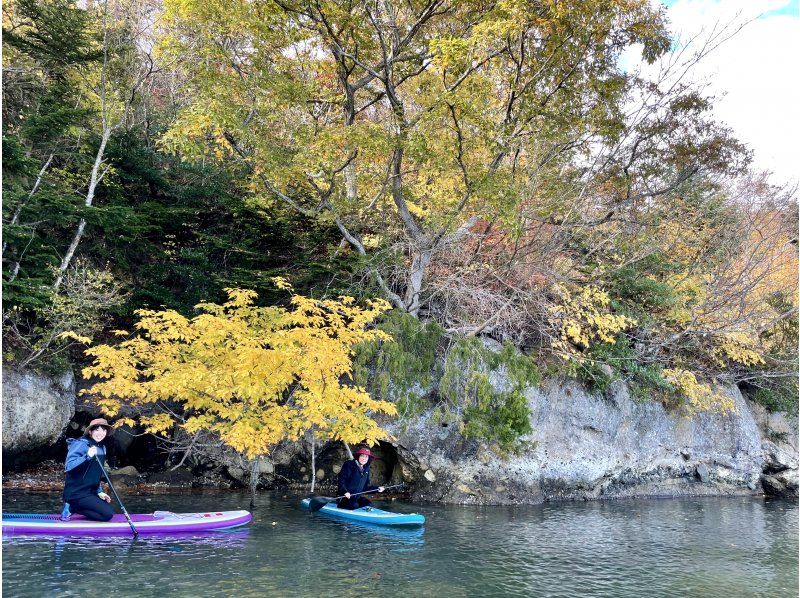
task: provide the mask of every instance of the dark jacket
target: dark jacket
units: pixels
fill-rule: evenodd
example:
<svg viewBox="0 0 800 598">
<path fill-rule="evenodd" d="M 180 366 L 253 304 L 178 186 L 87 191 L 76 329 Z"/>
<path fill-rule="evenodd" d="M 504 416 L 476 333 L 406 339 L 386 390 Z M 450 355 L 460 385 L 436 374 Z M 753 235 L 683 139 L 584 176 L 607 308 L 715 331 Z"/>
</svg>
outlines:
<svg viewBox="0 0 800 598">
<path fill-rule="evenodd" d="M 99 494 L 102 490 L 100 483 L 103 473 L 101 467 L 93 457 L 89 458 L 87 454 L 90 446 L 97 446 L 97 456 L 101 463 L 105 462 L 106 451 L 102 443 L 98 443 L 87 436 L 76 439 L 67 439 L 68 451 L 65 466 L 66 478 L 63 497 L 65 502 L 76 499 Z"/>
<path fill-rule="evenodd" d="M 370 477 L 370 461 L 361 469 L 355 459 L 344 462 L 338 476 L 338 495 L 343 495 L 347 492 L 353 494 L 376 489 L 378 487 L 369 485 Z"/>
</svg>

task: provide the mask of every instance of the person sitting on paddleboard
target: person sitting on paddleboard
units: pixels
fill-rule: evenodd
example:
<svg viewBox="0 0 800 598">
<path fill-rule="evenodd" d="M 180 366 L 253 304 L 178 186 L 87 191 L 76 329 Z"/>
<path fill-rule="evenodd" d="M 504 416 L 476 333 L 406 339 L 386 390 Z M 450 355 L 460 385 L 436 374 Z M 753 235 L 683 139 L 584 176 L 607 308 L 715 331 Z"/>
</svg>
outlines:
<svg viewBox="0 0 800 598">
<path fill-rule="evenodd" d="M 81 438 L 67 439 L 68 449 L 65 465 L 66 478 L 63 496 L 65 504 L 61 519 L 67 519 L 75 512 L 95 521 L 109 521 L 114 514 L 110 496 L 104 492 L 100 483 L 103 474 L 102 467 L 105 461 L 106 453 L 104 442 L 114 431 L 105 419 L 99 418 L 91 421 Z"/>
<path fill-rule="evenodd" d="M 372 490 L 385 491 L 383 486 L 378 487 L 369 485 L 371 459 L 374 457 L 368 448 L 362 446 L 355 452 L 355 458 L 344 463 L 338 475 L 338 494 L 343 496 L 338 503 L 339 508 L 351 510 L 372 505 L 370 501 L 364 496 L 351 496 L 356 494 Z"/>
</svg>

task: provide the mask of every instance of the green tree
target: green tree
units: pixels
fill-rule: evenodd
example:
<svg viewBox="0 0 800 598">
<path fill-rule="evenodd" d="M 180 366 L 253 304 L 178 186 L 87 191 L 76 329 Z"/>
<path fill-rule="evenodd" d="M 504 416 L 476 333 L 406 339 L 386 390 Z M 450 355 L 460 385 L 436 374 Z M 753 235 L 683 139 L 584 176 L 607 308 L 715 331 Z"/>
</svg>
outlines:
<svg viewBox="0 0 800 598">
<path fill-rule="evenodd" d="M 389 248 L 402 264 L 402 274 L 388 281 L 376 265 L 370 269 L 374 281 L 392 303 L 414 315 L 419 313 L 425 279 L 436 254 L 461 241 L 480 218 L 493 220 L 514 217 L 532 177 L 555 174 L 594 142 L 618 135 L 628 78 L 616 65 L 620 52 L 633 44 L 643 44 L 645 58 L 655 60 L 669 45 L 661 14 L 638 2 L 447 2 L 440 0 L 407 3 L 269 2 L 200 3 L 193 0 L 176 0 L 166 3 L 169 33 L 161 40 L 164 56 L 181 57 L 188 94 L 186 105 L 162 143 L 187 158 L 241 159 L 251 173 L 246 185 L 265 202 L 280 201 L 305 215 L 335 222 L 345 243 L 364 256 L 375 247 Z"/>
</svg>

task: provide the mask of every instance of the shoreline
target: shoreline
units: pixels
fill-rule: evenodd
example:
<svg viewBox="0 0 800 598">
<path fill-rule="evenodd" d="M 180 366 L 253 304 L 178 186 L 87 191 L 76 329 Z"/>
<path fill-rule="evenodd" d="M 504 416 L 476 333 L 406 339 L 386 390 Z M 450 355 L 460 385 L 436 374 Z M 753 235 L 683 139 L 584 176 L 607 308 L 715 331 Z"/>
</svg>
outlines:
<svg viewBox="0 0 800 598">
<path fill-rule="evenodd" d="M 684 494 L 672 495 L 608 496 L 589 499 L 552 499 L 540 502 L 494 503 L 453 503 L 424 500 L 413 500 L 410 495 L 387 494 L 375 498 L 391 501 L 400 500 L 413 504 L 439 506 L 465 506 L 473 508 L 498 507 L 530 507 L 546 505 L 585 503 L 613 503 L 625 501 L 662 501 L 686 499 L 717 499 L 721 498 L 738 499 L 747 498 L 752 500 L 767 501 L 777 500 L 797 504 L 799 499 L 791 497 L 772 496 L 764 493 L 750 493 L 734 494 L 728 493 L 688 495 Z M 181 484 L 171 485 L 164 482 L 142 482 L 117 486 L 118 481 L 112 478 L 120 495 L 136 495 L 203 494 L 250 493 L 247 487 L 229 487 L 210 485 L 191 485 Z M 64 489 L 60 469 L 55 473 L 49 466 L 45 472 L 34 470 L 30 472 L 15 473 L 2 477 L 2 492 L 47 493 L 60 492 Z M 306 488 L 292 486 L 287 488 L 260 489 L 258 493 L 278 495 L 285 499 L 296 497 L 321 496 L 332 496 L 327 488 L 312 493 Z"/>
</svg>

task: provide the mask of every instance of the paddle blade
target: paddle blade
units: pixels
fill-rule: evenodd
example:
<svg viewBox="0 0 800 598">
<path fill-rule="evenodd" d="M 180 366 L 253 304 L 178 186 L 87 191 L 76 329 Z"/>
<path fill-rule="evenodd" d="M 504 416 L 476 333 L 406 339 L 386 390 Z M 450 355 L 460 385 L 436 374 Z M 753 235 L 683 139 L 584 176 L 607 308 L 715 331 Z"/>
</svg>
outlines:
<svg viewBox="0 0 800 598">
<path fill-rule="evenodd" d="M 317 512 L 327 504 L 336 500 L 336 499 L 328 497 L 317 496 L 310 498 L 309 503 L 309 512 Z"/>
</svg>

